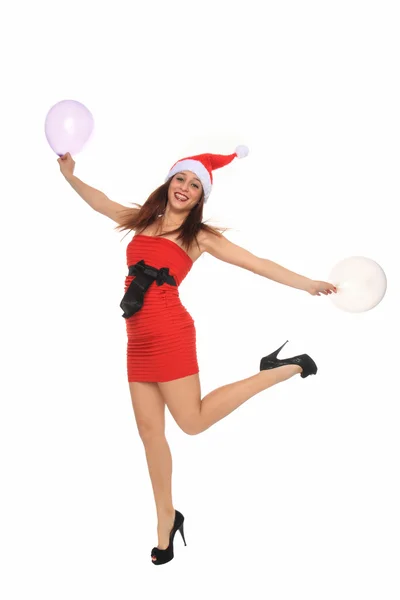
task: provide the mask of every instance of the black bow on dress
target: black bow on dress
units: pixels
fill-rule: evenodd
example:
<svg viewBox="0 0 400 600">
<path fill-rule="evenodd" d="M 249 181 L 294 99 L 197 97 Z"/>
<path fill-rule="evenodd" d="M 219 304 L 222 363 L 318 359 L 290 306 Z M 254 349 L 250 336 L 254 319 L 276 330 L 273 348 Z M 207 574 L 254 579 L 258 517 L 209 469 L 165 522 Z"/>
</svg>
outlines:
<svg viewBox="0 0 400 600">
<path fill-rule="evenodd" d="M 165 267 L 158 269 L 147 264 L 142 260 L 129 267 L 129 276 L 136 275 L 135 279 L 131 282 L 119 306 L 124 310 L 123 318 L 128 318 L 134 314 L 142 308 L 145 294 L 154 280 L 158 286 L 168 283 L 175 286 L 177 285 L 174 278 L 169 273 L 169 268 Z"/>
</svg>

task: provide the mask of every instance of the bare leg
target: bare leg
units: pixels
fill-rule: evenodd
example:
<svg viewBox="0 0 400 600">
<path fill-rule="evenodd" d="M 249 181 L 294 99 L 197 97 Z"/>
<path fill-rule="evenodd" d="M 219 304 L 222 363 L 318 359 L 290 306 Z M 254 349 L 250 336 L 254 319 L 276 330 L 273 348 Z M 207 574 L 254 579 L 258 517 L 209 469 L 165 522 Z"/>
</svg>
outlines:
<svg viewBox="0 0 400 600">
<path fill-rule="evenodd" d="M 196 428 L 196 432 L 200 433 L 232 412 L 251 397 L 264 390 L 278 383 L 286 380 L 297 374 L 302 373 L 302 368 L 297 365 L 286 365 L 271 370 L 261 371 L 257 374 L 236 382 L 222 386 L 211 392 L 203 398 L 200 404 L 200 416 Z"/>
<path fill-rule="evenodd" d="M 158 436 L 150 436 L 143 440 L 147 463 L 155 500 L 158 524 L 157 528 L 158 540 L 158 546 L 161 550 L 167 548 L 169 543 L 169 534 L 173 526 L 175 515 L 175 511 L 172 500 L 172 458 L 169 445 L 164 435 Z"/>
<path fill-rule="evenodd" d="M 199 390 L 199 383 L 198 376 L 190 376 L 184 381 L 158 383 L 171 412 L 176 421 L 186 433 L 195 434 L 200 433 L 229 414 L 254 395 L 303 371 L 299 365 L 287 365 L 267 371 L 262 371 L 246 379 L 222 386 L 211 392 L 201 400 L 197 394 Z M 159 549 L 165 549 L 169 542 L 168 536 L 173 524 L 174 509 L 172 504 L 171 489 L 172 463 L 170 450 L 166 439 L 162 436 L 153 436 L 145 440 L 146 455 L 156 503 L 159 525 Z"/>
<path fill-rule="evenodd" d="M 171 480 L 172 474 L 172 459 L 169 445 L 165 436 L 149 437 L 143 442 L 150 476 L 155 500 L 158 519 L 169 513 L 174 513 L 174 509 L 172 499 Z"/>
<path fill-rule="evenodd" d="M 144 447 L 150 477 L 156 506 L 157 518 L 158 548 L 163 549 L 168 546 L 169 534 L 174 522 L 175 512 L 172 501 L 171 485 L 172 469 L 172 461 L 170 449 L 165 436 L 165 403 L 156 383 L 148 382 L 130 382 L 129 384 L 134 412 L 139 434 Z"/>
</svg>

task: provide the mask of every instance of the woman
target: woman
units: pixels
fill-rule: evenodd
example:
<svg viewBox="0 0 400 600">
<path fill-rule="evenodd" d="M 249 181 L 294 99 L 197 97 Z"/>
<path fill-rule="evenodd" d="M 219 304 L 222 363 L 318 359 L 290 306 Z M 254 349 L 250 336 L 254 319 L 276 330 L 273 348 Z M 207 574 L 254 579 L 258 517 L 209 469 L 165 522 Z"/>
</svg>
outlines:
<svg viewBox="0 0 400 600">
<path fill-rule="evenodd" d="M 232 155 L 203 154 L 179 160 L 171 169 L 164 184 L 154 191 L 140 208 L 127 208 L 110 200 L 105 194 L 87 185 L 73 175 L 75 164 L 69 153 L 58 159 L 62 173 L 73 188 L 93 209 L 118 223 L 117 229 L 137 232 L 127 247 L 128 274 L 125 283 L 125 295 L 121 302 L 127 329 L 127 371 L 132 403 L 139 434 L 143 442 L 154 495 L 158 520 L 158 546 L 151 551 L 153 564 L 163 564 L 173 559 L 173 538 L 179 528 L 184 540 L 183 515 L 174 509 L 171 490 L 172 460 L 169 446 L 165 436 L 165 403 L 181 430 L 190 435 L 198 434 L 226 416 L 254 395 L 297 374 L 304 378 L 317 372 L 317 366 L 307 354 L 281 360 L 277 357 L 280 349 L 261 359 L 260 372 L 240 381 L 223 386 L 201 398 L 199 375 L 196 351 L 196 334 L 194 321 L 179 299 L 178 287 L 202 253 L 207 252 L 214 257 L 285 285 L 304 290 L 312 295 L 329 294 L 337 290 L 331 283 L 310 280 L 266 259 L 259 258 L 245 249 L 229 241 L 216 229 L 202 222 L 203 207 L 212 190 L 212 171 L 228 164 L 236 157 L 241 158 L 247 155 L 248 149 L 240 145 Z"/>
</svg>

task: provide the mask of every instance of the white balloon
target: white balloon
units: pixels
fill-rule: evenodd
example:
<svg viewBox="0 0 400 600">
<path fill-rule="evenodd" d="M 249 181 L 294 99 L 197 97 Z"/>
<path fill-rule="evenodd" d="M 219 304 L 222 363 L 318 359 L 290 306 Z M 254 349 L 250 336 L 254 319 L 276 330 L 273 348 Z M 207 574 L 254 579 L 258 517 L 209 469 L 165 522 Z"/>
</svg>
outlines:
<svg viewBox="0 0 400 600">
<path fill-rule="evenodd" d="M 386 293 L 387 283 L 386 275 L 380 265 L 371 259 L 359 256 L 344 259 L 335 265 L 331 272 L 328 280 L 337 287 L 337 293 L 332 293 L 330 297 L 332 301 L 338 308 L 348 312 L 356 313 L 368 311 L 376 306 L 380 303 Z"/>
</svg>

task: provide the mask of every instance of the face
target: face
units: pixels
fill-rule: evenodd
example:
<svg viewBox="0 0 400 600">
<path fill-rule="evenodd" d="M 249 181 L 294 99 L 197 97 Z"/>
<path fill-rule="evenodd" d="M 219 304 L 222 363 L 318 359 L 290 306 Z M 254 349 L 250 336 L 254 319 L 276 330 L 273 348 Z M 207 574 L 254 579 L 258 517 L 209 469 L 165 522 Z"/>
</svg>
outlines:
<svg viewBox="0 0 400 600">
<path fill-rule="evenodd" d="M 168 202 L 175 208 L 180 209 L 191 210 L 199 201 L 202 195 L 203 191 L 202 185 L 199 179 L 193 172 L 187 170 L 179 172 L 172 177 L 168 192 Z"/>
</svg>

